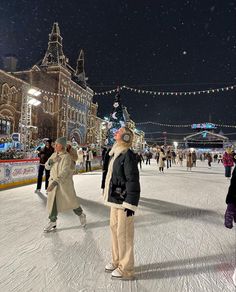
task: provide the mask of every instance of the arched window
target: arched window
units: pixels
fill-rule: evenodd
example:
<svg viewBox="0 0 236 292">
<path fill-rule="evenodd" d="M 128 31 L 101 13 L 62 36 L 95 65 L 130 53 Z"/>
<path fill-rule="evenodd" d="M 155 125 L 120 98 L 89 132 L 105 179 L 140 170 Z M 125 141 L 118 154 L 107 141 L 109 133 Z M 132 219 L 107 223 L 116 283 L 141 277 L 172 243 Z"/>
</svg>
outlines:
<svg viewBox="0 0 236 292">
<path fill-rule="evenodd" d="M 11 100 L 10 92 L 10 88 L 8 84 L 6 83 L 2 85 L 1 100 L 7 100 L 7 101 Z"/>
<path fill-rule="evenodd" d="M 48 112 L 48 98 L 49 97 L 45 96 L 43 98 L 43 110 L 46 112 Z"/>
<path fill-rule="evenodd" d="M 14 85 L 12 88 L 11 86 L 11 90 L 12 100 L 13 102 L 17 102 L 17 91 Z"/>
<path fill-rule="evenodd" d="M 49 100 L 49 112 L 52 113 L 53 113 L 53 107 L 54 103 L 53 105 L 53 100 L 51 97 Z"/>
</svg>

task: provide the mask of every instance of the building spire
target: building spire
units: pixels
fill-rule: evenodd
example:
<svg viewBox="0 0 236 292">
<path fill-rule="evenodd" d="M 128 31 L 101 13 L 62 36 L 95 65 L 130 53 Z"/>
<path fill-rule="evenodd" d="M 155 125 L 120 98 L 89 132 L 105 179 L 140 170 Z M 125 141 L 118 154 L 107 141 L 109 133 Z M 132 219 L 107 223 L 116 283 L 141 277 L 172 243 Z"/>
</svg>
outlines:
<svg viewBox="0 0 236 292">
<path fill-rule="evenodd" d="M 85 77 L 84 60 L 84 52 L 81 48 L 81 50 L 78 57 L 77 62 L 75 75 L 77 78 L 78 82 L 82 87 L 86 87 L 86 82 L 87 78 Z"/>
<path fill-rule="evenodd" d="M 49 34 L 49 38 L 48 47 L 42 62 L 43 67 L 44 66 L 57 65 L 66 65 L 67 61 L 67 60 L 63 52 L 62 39 L 63 39 L 60 34 L 60 31 L 59 26 L 57 22 L 54 22 L 51 33 Z"/>
</svg>

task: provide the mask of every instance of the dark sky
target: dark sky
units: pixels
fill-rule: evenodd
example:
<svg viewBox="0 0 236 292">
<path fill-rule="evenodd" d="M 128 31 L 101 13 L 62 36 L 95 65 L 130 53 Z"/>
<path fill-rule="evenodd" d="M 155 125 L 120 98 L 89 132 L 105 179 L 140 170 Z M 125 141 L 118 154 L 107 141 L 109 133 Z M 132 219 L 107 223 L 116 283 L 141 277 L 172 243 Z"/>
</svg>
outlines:
<svg viewBox="0 0 236 292">
<path fill-rule="evenodd" d="M 25 69 L 30 67 L 42 58 L 47 47 L 48 37 L 54 21 L 58 21 L 63 39 L 64 52 L 74 67 L 80 48 L 85 50 L 85 67 L 89 85 L 96 91 L 102 91 L 112 89 L 118 85 L 125 85 L 148 90 L 173 91 L 201 90 L 209 88 L 217 88 L 236 83 L 235 65 L 236 57 L 235 27 L 236 6 L 235 1 L 227 0 L 117 0 L 49 0 L 0 0 L 0 55 L 14 53 L 19 58 L 19 69 Z M 209 121 L 209 113 L 214 123 L 235 124 L 236 101 L 235 90 L 230 92 L 195 96 L 179 97 L 171 96 L 157 97 L 123 91 L 122 96 L 123 104 L 127 106 L 132 118 L 137 122 L 153 121 L 172 124 L 185 124 Z M 114 95 L 94 97 L 99 104 L 99 115 L 102 117 L 111 111 Z M 138 126 L 147 131 L 161 131 L 176 132 L 176 128 L 167 128 L 156 126 Z M 236 132 L 236 129 L 221 129 L 225 132 Z M 178 132 L 191 132 L 191 129 L 179 129 Z"/>
</svg>

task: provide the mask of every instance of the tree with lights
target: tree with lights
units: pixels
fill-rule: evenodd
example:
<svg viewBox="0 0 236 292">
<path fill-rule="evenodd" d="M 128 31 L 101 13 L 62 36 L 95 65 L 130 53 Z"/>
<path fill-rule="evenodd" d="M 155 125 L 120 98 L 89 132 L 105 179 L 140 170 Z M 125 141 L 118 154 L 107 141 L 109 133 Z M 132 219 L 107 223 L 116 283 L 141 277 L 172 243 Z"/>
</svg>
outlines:
<svg viewBox="0 0 236 292">
<path fill-rule="evenodd" d="M 118 88 L 118 92 L 115 97 L 115 100 L 113 104 L 113 110 L 111 114 L 110 115 L 108 125 L 108 129 L 106 143 L 107 146 L 112 146 L 114 143 L 114 133 L 120 128 L 125 126 L 126 124 L 126 118 L 124 112 L 124 108 L 121 102 L 121 99 L 119 90 Z"/>
</svg>

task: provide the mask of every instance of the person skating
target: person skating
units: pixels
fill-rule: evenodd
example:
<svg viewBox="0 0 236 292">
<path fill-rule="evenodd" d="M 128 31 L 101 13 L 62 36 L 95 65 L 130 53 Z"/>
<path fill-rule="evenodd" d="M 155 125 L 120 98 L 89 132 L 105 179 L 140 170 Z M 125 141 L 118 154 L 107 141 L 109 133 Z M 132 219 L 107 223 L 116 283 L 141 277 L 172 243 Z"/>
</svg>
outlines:
<svg viewBox="0 0 236 292">
<path fill-rule="evenodd" d="M 141 152 L 137 152 L 139 153 L 136 153 L 137 164 L 139 164 L 140 168 L 141 170 L 142 168 L 142 162 L 144 162 L 144 159 Z"/>
<path fill-rule="evenodd" d="M 192 158 L 192 154 L 190 150 L 189 150 L 186 156 L 186 161 L 187 171 L 190 170 L 190 172 L 193 166 Z"/>
<path fill-rule="evenodd" d="M 231 179 L 230 184 L 226 198 L 226 200 L 227 208 L 225 214 L 225 227 L 229 228 L 230 230 L 233 226 L 233 220 L 236 224 L 236 166 L 233 171 Z"/>
<path fill-rule="evenodd" d="M 232 152 L 231 148 L 227 148 L 224 154 L 223 155 L 223 159 L 222 157 L 224 168 L 225 166 L 225 176 L 228 180 L 231 176 L 231 171 L 234 164 L 234 160 L 233 156 L 234 156 Z"/>
<path fill-rule="evenodd" d="M 91 149 L 89 148 L 91 147 L 87 147 L 87 150 L 85 152 L 85 156 L 86 172 L 93 170 L 91 168 L 91 162 L 93 159 L 93 154 Z"/>
<path fill-rule="evenodd" d="M 35 193 L 40 193 L 42 185 L 42 180 L 44 172 L 45 170 L 45 189 L 46 191 L 48 187 L 48 183 L 50 174 L 50 170 L 45 169 L 45 164 L 48 160 L 50 156 L 54 153 L 54 149 L 51 144 L 52 144 L 52 140 L 50 139 L 49 138 L 46 142 L 46 144 L 44 148 L 39 150 L 38 156 L 40 160 L 39 163 L 38 175 L 37 182 L 37 187 L 35 191 Z"/>
<path fill-rule="evenodd" d="M 206 156 L 208 163 L 208 168 L 211 168 L 212 158 L 212 157 L 211 153 L 208 152 Z"/>
<path fill-rule="evenodd" d="M 122 127 L 116 132 L 114 137 L 116 142 L 108 153 L 103 166 L 102 190 L 104 188 L 104 198 L 105 204 L 111 207 L 110 218 L 110 225 L 112 237 L 112 262 L 106 265 L 105 270 L 107 272 L 111 272 L 112 278 L 123 279 L 134 279 L 134 214 L 138 205 L 140 193 L 139 173 L 135 155 L 132 150 L 128 149 L 132 146 L 133 132 L 126 127 Z M 110 159 L 108 163 L 108 155 Z"/>
<path fill-rule="evenodd" d="M 56 228 L 56 224 L 58 212 L 61 212 L 69 209 L 73 209 L 74 213 L 79 216 L 80 222 L 82 226 L 86 226 L 86 216 L 83 211 L 79 203 L 78 197 L 76 197 L 76 194 L 73 181 L 73 175 L 75 168 L 75 162 L 77 159 L 76 151 L 72 151 L 70 147 L 68 147 L 69 154 L 66 149 L 67 145 L 66 137 L 61 137 L 56 140 L 55 152 L 50 158 L 45 165 L 45 169 L 50 169 L 49 185 L 47 189 L 48 193 L 47 203 L 47 207 L 49 215 L 49 223 L 44 227 L 44 232 L 50 232 Z"/>
<path fill-rule="evenodd" d="M 165 152 L 163 148 L 161 148 L 159 154 L 159 171 L 160 173 L 164 173 L 164 169 L 165 165 L 166 156 Z"/>
</svg>

